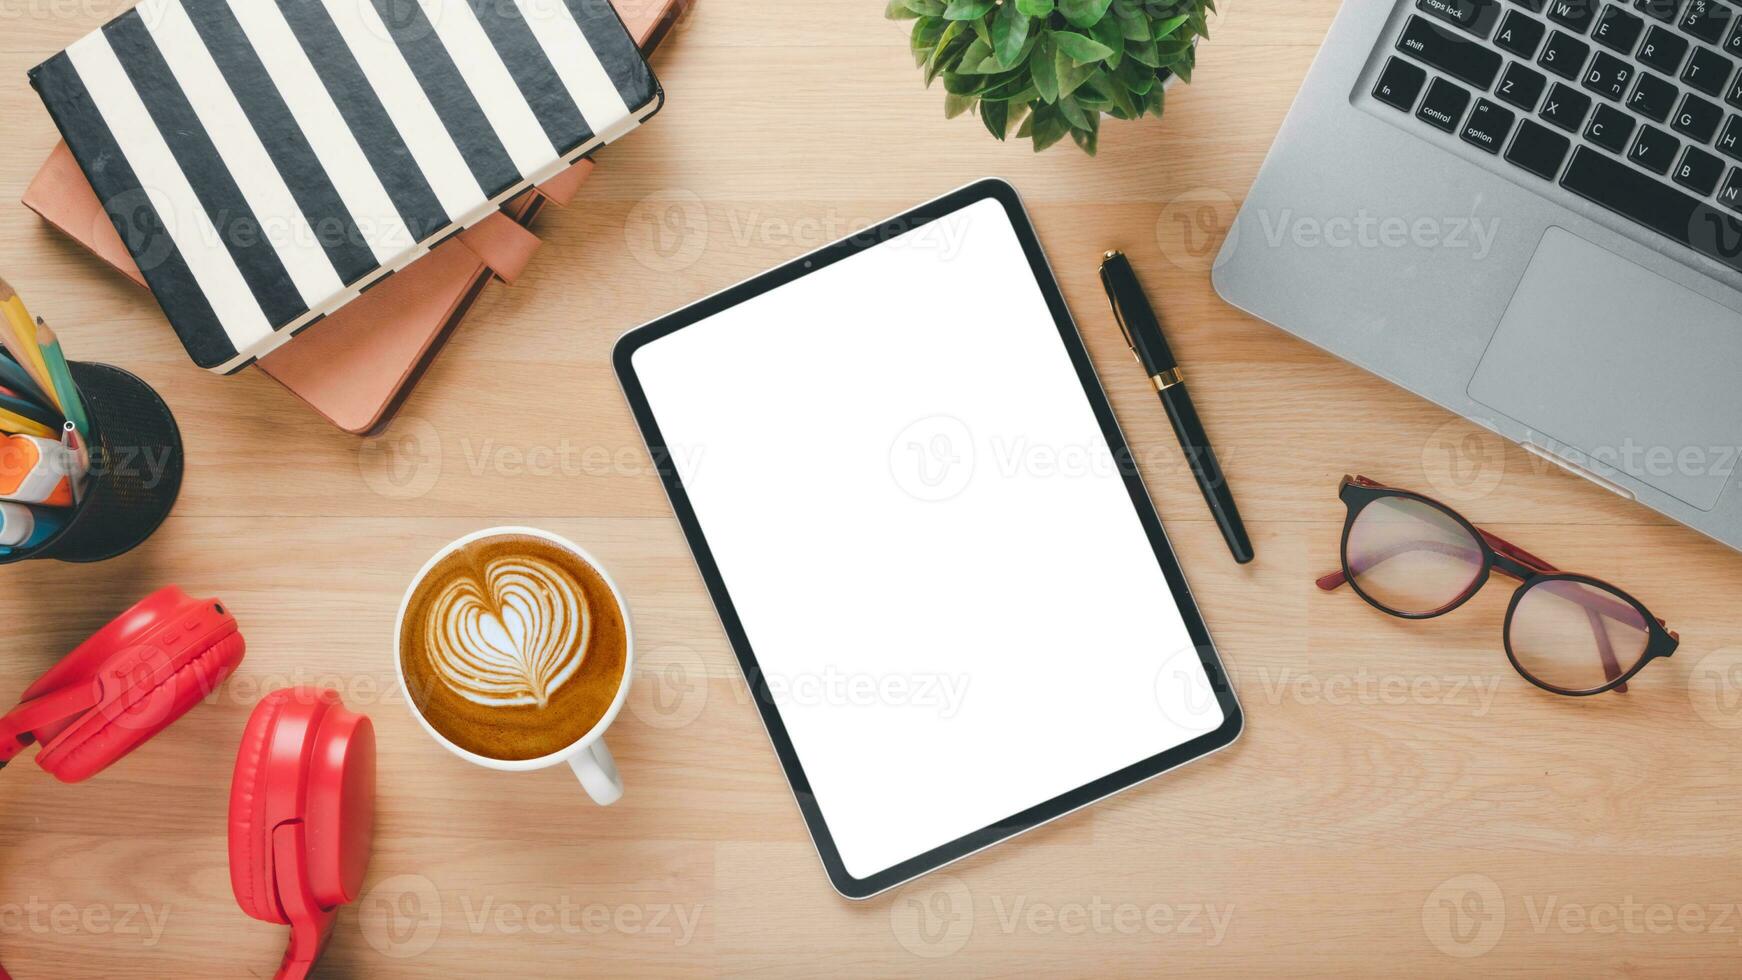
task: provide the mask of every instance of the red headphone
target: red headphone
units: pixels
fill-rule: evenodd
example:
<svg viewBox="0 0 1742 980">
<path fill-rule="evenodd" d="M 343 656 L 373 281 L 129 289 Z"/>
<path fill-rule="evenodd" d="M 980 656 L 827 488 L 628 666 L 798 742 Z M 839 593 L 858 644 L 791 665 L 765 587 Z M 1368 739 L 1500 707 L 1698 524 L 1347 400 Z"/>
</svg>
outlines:
<svg viewBox="0 0 1742 980">
<path fill-rule="evenodd" d="M 375 738 L 369 718 L 346 710 L 335 691 L 294 687 L 270 693 L 256 706 L 245 729 L 235 768 L 229 806 L 229 861 L 234 894 L 244 911 L 255 918 L 292 926 L 291 943 L 277 976 L 283 980 L 304 978 L 325 942 L 338 907 L 358 897 L 369 859 L 375 780 Z M 0 767 L 33 742 L 41 743 L 37 764 L 64 783 L 85 780 L 128 754 L 215 690 L 243 658 L 244 642 L 233 617 L 218 599 L 192 599 L 176 587 L 166 587 L 146 597 L 72 651 L 26 690 L 18 705 L 0 719 Z"/>
<path fill-rule="evenodd" d="M 278 690 L 264 697 L 251 714 L 237 757 L 229 805 L 229 861 L 233 891 L 244 912 L 257 919 L 291 926 L 290 944 L 277 976 L 281 980 L 300 980 L 307 975 L 328 938 L 338 907 L 359 897 L 370 854 L 376 767 L 374 730 L 368 717 L 346 710 L 336 691 L 304 687 Z"/>
<path fill-rule="evenodd" d="M 0 767 L 34 741 L 42 745 L 35 759 L 42 768 L 67 784 L 82 781 L 127 755 L 211 693 L 244 657 L 244 642 L 234 619 L 218 599 L 193 599 L 171 585 L 149 595 L 78 646 L 25 691 L 18 705 L 0 719 Z"/>
</svg>

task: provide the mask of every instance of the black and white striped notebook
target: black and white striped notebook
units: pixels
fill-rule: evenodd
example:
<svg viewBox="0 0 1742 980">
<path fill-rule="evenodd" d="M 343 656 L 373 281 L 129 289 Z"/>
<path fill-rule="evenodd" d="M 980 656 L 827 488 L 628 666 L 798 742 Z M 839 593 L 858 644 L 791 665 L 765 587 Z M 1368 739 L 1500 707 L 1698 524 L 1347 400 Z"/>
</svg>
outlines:
<svg viewBox="0 0 1742 980">
<path fill-rule="evenodd" d="M 653 115 L 663 98 L 659 85 L 608 0 L 146 0 L 31 71 L 33 83 L 189 353 L 198 365 L 224 374 L 240 369 L 454 232 L 487 217 L 508 197 L 544 180 Z"/>
</svg>

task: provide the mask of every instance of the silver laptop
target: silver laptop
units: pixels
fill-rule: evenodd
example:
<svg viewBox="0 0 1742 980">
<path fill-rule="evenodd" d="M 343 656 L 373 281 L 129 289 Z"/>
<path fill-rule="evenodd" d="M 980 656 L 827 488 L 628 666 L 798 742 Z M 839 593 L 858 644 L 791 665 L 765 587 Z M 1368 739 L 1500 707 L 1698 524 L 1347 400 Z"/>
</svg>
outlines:
<svg viewBox="0 0 1742 980">
<path fill-rule="evenodd" d="M 1742 4 L 1705 0 L 1347 0 L 1216 262 L 1215 286 L 1233 304 L 1723 542 L 1742 548 L 1742 490 L 1735 476 L 1742 436 L 1742 139 Z"/>
</svg>

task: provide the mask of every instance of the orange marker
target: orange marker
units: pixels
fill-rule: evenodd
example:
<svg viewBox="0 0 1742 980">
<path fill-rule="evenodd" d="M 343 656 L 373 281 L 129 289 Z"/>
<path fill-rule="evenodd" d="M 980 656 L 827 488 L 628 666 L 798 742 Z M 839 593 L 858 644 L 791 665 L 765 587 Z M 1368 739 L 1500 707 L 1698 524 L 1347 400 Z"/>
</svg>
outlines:
<svg viewBox="0 0 1742 980">
<path fill-rule="evenodd" d="M 57 506 L 70 506 L 74 503 L 70 477 L 73 468 L 71 454 L 60 442 L 28 435 L 16 434 L 6 437 L 0 444 L 0 499 Z"/>
</svg>

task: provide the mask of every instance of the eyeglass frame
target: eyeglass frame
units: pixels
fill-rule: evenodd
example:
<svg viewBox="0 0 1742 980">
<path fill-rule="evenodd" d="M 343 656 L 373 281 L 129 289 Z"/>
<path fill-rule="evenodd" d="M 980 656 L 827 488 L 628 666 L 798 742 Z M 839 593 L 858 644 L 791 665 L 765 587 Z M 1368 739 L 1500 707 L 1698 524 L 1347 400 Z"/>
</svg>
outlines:
<svg viewBox="0 0 1742 980">
<path fill-rule="evenodd" d="M 1361 475 L 1345 475 L 1339 485 L 1338 497 L 1348 507 L 1339 547 L 1340 569 L 1315 580 L 1319 589 L 1329 592 L 1346 583 L 1365 602 L 1384 613 L 1406 620 L 1426 620 L 1441 617 L 1461 607 L 1481 591 L 1495 571 L 1520 581 L 1506 612 L 1502 627 L 1502 639 L 1506 655 L 1517 673 L 1538 688 L 1561 696 L 1586 697 L 1613 691 L 1626 694 L 1628 682 L 1654 659 L 1671 657 L 1679 645 L 1679 636 L 1628 592 L 1594 576 L 1563 571 L 1545 560 L 1477 526 L 1449 506 L 1427 495 L 1383 484 Z M 1347 560 L 1350 534 L 1360 513 L 1373 502 L 1390 496 L 1418 501 L 1452 518 L 1476 540 L 1482 559 L 1481 567 L 1463 593 L 1447 605 L 1426 613 L 1407 613 L 1388 607 L 1361 588 Z M 1647 628 L 1647 648 L 1632 667 L 1597 688 L 1582 691 L 1558 687 L 1532 675 L 1521 664 L 1511 644 L 1510 629 L 1521 599 L 1533 587 L 1546 581 L 1567 581 L 1598 588 L 1624 601 L 1639 613 Z"/>
</svg>

